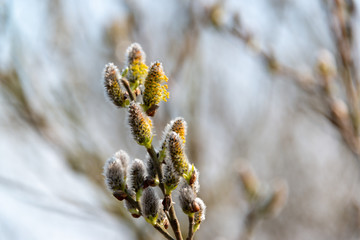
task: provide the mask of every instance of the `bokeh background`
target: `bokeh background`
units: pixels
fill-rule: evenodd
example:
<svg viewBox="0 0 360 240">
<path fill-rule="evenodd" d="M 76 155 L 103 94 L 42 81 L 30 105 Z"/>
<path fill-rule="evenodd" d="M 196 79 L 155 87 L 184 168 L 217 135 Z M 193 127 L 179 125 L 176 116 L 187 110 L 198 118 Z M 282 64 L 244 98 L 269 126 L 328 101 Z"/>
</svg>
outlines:
<svg viewBox="0 0 360 240">
<path fill-rule="evenodd" d="M 102 173 L 103 164 L 116 150 L 125 149 L 132 158 L 144 159 L 146 151 L 133 141 L 126 123 L 126 112 L 112 106 L 103 95 L 102 74 L 106 63 L 113 62 L 122 68 L 125 62 L 124 51 L 133 42 L 139 42 L 147 54 L 147 63 L 157 60 L 161 61 L 169 78 L 170 100 L 162 104 L 154 120 L 158 141 L 166 123 L 178 116 L 183 116 L 188 124 L 187 155 L 200 171 L 201 197 L 207 205 L 207 218 L 196 235 L 196 239 L 243 239 L 245 219 L 250 206 L 243 191 L 238 169 L 245 164 L 251 167 L 265 187 L 278 180 L 286 182 L 288 189 L 287 202 L 279 216 L 260 220 L 253 233 L 253 239 L 320 239 L 360 239 L 360 167 L 357 141 L 358 51 L 360 22 L 358 8 L 360 1 L 343 0 L 257 0 L 249 1 L 227 0 L 222 1 L 202 0 L 165 0 L 149 1 L 145 0 L 43 1 L 0 0 L 0 239 L 80 239 L 160 239 L 161 235 L 142 219 L 133 219 L 105 188 Z M 319 68 L 319 62 L 330 69 L 331 85 Z M 187 232 L 187 219 L 179 212 L 183 230 Z M 347 34 L 341 33 L 343 20 Z M 345 76 L 348 68 L 350 73 L 350 80 Z M 326 91 L 328 85 L 334 91 Z"/>
</svg>

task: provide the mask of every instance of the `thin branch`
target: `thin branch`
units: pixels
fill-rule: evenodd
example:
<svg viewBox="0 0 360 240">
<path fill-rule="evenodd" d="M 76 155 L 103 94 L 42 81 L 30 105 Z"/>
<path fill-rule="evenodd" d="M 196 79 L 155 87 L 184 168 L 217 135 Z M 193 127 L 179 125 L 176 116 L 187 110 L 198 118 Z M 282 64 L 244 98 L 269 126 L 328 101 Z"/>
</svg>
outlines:
<svg viewBox="0 0 360 240">
<path fill-rule="evenodd" d="M 129 82 L 128 83 L 127 79 L 123 78 L 121 78 L 121 82 L 127 91 L 129 95 L 131 100 L 134 101 L 136 100 L 136 98 L 130 87 Z"/>
<path fill-rule="evenodd" d="M 188 217 L 189 223 L 188 235 L 187 240 L 192 240 L 194 235 L 193 229 L 194 225 L 194 216 L 190 216 Z"/>
<path fill-rule="evenodd" d="M 175 240 L 169 233 L 160 226 L 157 224 L 153 226 L 155 227 L 154 228 L 158 230 L 166 239 L 171 240 Z"/>
<path fill-rule="evenodd" d="M 326 11 L 328 15 L 330 30 L 332 32 L 335 43 L 336 49 L 340 58 L 341 67 L 340 72 L 343 86 L 345 87 L 348 106 L 350 111 L 351 123 L 346 132 L 343 132 L 343 129 L 337 124 L 338 129 L 344 138 L 345 142 L 349 148 L 355 155 L 358 160 L 360 157 L 360 146 L 358 138 L 360 131 L 360 120 L 359 91 L 357 85 L 360 90 L 360 85 L 358 79 L 354 60 L 352 54 L 352 42 L 350 39 L 346 28 L 347 24 L 342 12 L 340 0 L 334 0 L 335 4 L 332 9 L 328 1 L 324 1 L 325 7 L 330 10 Z M 247 45 L 263 59 L 264 59 L 269 68 L 273 73 L 294 79 L 306 92 L 311 94 L 316 93 L 316 87 L 320 85 L 316 83 L 314 76 L 307 76 L 298 71 L 279 62 L 269 51 L 254 44 L 254 39 L 251 33 L 240 24 L 238 15 L 234 15 L 234 26 L 223 26 L 222 29 L 236 37 Z M 306 82 L 306 78 L 315 88 L 309 89 Z M 325 104 L 330 108 L 329 101 L 325 100 Z"/>
<path fill-rule="evenodd" d="M 248 240 L 252 239 L 253 234 L 256 224 L 257 226 L 258 219 L 255 211 L 253 210 L 247 214 L 245 221 L 245 228 L 241 238 L 241 240 Z"/>
<path fill-rule="evenodd" d="M 352 50 L 351 41 L 348 36 L 347 32 L 346 21 L 344 17 L 340 1 L 336 0 L 334 5 L 332 17 L 333 17 L 332 25 L 330 26 L 332 31 L 334 35 L 335 41 L 337 48 L 343 67 L 342 76 L 349 100 L 350 107 L 355 135 L 358 136 L 359 132 L 359 115 L 358 96 L 355 85 L 358 84 L 356 77 L 356 68 L 354 65 L 354 61 L 352 57 Z M 336 25 L 335 21 L 338 23 Z M 338 28 L 335 27 L 338 26 Z"/>
<path fill-rule="evenodd" d="M 152 144 L 150 148 L 147 148 L 147 151 L 152 159 L 154 163 L 159 179 L 159 185 L 164 195 L 165 195 L 165 191 L 164 184 L 163 185 L 162 180 L 163 176 L 162 171 L 158 157 L 156 152 L 153 146 Z"/>
<path fill-rule="evenodd" d="M 142 210 L 140 205 L 138 201 L 134 200 L 131 196 L 127 195 L 125 199 L 133 206 L 137 206 L 136 207 L 139 211 L 140 215 L 142 215 Z"/>
<path fill-rule="evenodd" d="M 169 196 L 171 204 L 169 211 L 169 218 L 170 224 L 172 228 L 177 240 L 182 240 L 181 230 L 180 229 L 180 225 L 175 212 L 174 206 L 172 203 L 172 199 L 171 194 L 167 196 Z M 147 151 L 152 159 L 154 163 L 159 177 L 160 183 L 159 185 L 165 197 L 165 188 L 163 183 L 162 182 L 162 175 L 163 177 L 162 171 L 158 157 L 153 145 L 152 144 L 150 148 L 147 148 Z"/>
<path fill-rule="evenodd" d="M 172 199 L 171 194 L 167 196 L 171 197 L 170 198 L 171 205 L 169 211 L 170 218 L 169 220 L 175 235 L 177 239 L 178 240 L 182 240 L 182 237 L 179 222 L 176 216 L 175 209 L 174 210 L 174 205 L 172 203 Z"/>
</svg>

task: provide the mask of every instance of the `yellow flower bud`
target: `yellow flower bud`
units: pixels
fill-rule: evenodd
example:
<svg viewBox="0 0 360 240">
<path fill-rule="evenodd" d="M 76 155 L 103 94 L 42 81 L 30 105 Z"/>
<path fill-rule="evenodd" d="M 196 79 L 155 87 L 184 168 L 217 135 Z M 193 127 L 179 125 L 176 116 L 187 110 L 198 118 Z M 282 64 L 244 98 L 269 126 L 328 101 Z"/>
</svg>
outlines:
<svg viewBox="0 0 360 240">
<path fill-rule="evenodd" d="M 127 76 L 131 89 L 134 90 L 140 85 L 143 85 L 148 71 L 148 67 L 145 63 L 145 54 L 141 47 L 138 43 L 132 43 L 127 50 L 127 55 L 126 53 L 127 58 L 128 68 Z"/>
<path fill-rule="evenodd" d="M 146 147 L 146 148 L 150 148 L 151 147 L 152 137 L 152 126 L 151 121 L 143 112 L 138 104 L 134 102 L 131 102 L 129 108 L 129 124 L 131 128 L 132 134 L 134 138 L 137 143 Z"/>
<path fill-rule="evenodd" d="M 173 131 L 177 133 L 181 138 L 181 140 L 182 138 L 184 145 L 186 141 L 185 137 L 186 137 L 187 128 L 187 124 L 183 118 L 179 117 L 178 116 L 171 124 L 171 131 Z"/>
<path fill-rule="evenodd" d="M 179 135 L 183 141 L 183 143 L 184 145 L 186 141 L 187 125 L 186 121 L 181 117 L 177 117 L 168 124 L 167 125 L 164 130 L 163 135 L 163 139 L 161 145 L 161 149 L 159 153 L 160 155 L 159 159 L 160 159 L 161 163 L 164 158 L 165 160 L 166 155 L 166 151 L 167 145 L 166 140 L 170 132 L 172 132 L 172 131 L 178 134 L 180 134 Z"/>
<path fill-rule="evenodd" d="M 129 98 L 127 93 L 121 89 L 121 87 L 119 84 L 118 79 L 120 79 L 120 74 L 118 68 L 112 63 L 110 63 L 105 66 L 104 73 L 104 84 L 106 93 L 109 98 L 113 103 L 115 105 L 118 107 L 125 107 L 129 105 Z"/>
<path fill-rule="evenodd" d="M 170 158 L 173 165 L 175 171 L 181 176 L 185 173 L 187 173 L 189 169 L 188 162 L 184 152 L 184 147 L 183 142 L 179 135 L 180 134 L 174 133 L 176 132 L 171 132 L 168 137 L 167 141 L 168 145 L 168 155 Z"/>
<path fill-rule="evenodd" d="M 146 112 L 150 107 L 151 107 L 159 104 L 161 100 L 166 102 L 169 97 L 169 93 L 167 91 L 168 86 L 166 85 L 160 85 L 164 82 L 168 82 L 168 79 L 163 70 L 162 64 L 158 62 L 154 62 L 156 63 L 153 63 L 145 80 L 145 88 L 143 98 L 143 103 L 144 101 L 143 107 Z"/>
</svg>

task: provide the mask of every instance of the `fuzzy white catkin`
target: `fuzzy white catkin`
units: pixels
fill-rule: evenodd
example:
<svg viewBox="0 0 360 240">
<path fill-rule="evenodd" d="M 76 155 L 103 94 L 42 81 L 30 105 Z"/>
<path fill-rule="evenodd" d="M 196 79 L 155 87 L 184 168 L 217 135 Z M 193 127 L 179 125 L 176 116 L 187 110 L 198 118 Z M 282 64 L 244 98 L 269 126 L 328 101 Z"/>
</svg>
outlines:
<svg viewBox="0 0 360 240">
<path fill-rule="evenodd" d="M 114 154 L 114 156 L 108 159 L 104 167 L 104 171 L 103 175 L 105 176 L 105 181 L 107 188 L 111 191 L 113 191 L 121 189 L 124 185 L 126 177 L 126 172 L 127 162 L 129 157 L 125 151 L 120 150 L 120 151 Z"/>
<path fill-rule="evenodd" d="M 147 156 L 146 163 L 146 168 L 148 176 L 149 176 L 153 179 L 157 178 L 156 177 L 156 170 L 153 160 L 149 157 L 151 156 Z"/>
<path fill-rule="evenodd" d="M 196 224 L 200 224 L 201 222 L 205 220 L 206 209 L 206 205 L 204 203 L 202 199 L 198 198 L 195 199 L 195 200 L 198 205 L 199 205 L 200 209 L 199 211 L 195 213 L 194 218 Z"/>
<path fill-rule="evenodd" d="M 130 185 L 132 190 L 136 192 L 140 190 L 143 186 L 143 185 L 145 178 L 146 170 L 144 164 L 141 160 L 137 159 L 136 158 L 132 164 L 131 163 L 130 170 L 130 174 L 129 172 L 130 178 Z"/>
<path fill-rule="evenodd" d="M 141 61 L 139 62 L 145 62 L 146 58 L 146 55 L 142 48 L 140 44 L 136 43 L 132 43 L 127 49 L 126 51 L 127 65 L 131 65 L 137 59 Z"/>
<path fill-rule="evenodd" d="M 128 168 L 128 165 L 130 161 L 130 158 L 128 154 L 123 150 L 120 150 L 114 154 L 114 157 L 118 158 L 122 164 L 123 168 L 126 169 Z"/>
<path fill-rule="evenodd" d="M 184 136 L 186 136 L 187 132 L 187 124 L 185 120 L 181 117 L 177 117 L 169 123 L 167 124 L 163 132 L 162 141 L 161 140 L 162 144 L 161 145 L 162 149 L 166 147 L 166 140 L 168 136 L 168 134 L 172 131 L 174 131 L 178 133 L 177 131 L 180 124 L 184 129 Z"/>
<path fill-rule="evenodd" d="M 192 210 L 192 203 L 196 198 L 196 196 L 192 188 L 185 182 L 183 182 L 179 192 L 180 192 L 179 199 L 181 208 L 182 208 L 185 213 L 190 213 Z"/>
<path fill-rule="evenodd" d="M 162 204 L 162 200 L 160 199 L 158 200 L 159 204 L 158 213 L 157 223 L 158 223 L 162 225 L 164 224 L 167 219 L 167 217 L 163 209 Z"/>
<path fill-rule="evenodd" d="M 165 163 L 163 166 L 163 180 L 164 184 L 168 185 L 169 186 L 174 185 L 174 186 L 179 184 L 180 178 L 178 174 L 176 173 L 174 168 L 173 167 L 171 160 L 167 159 L 166 158 Z"/>
<path fill-rule="evenodd" d="M 143 193 L 141 201 L 142 205 L 143 213 L 145 217 L 150 217 L 148 216 L 154 217 L 158 214 L 159 210 L 159 206 L 160 206 L 159 202 L 159 198 L 155 192 L 153 188 L 149 187 L 143 191 Z"/>
</svg>

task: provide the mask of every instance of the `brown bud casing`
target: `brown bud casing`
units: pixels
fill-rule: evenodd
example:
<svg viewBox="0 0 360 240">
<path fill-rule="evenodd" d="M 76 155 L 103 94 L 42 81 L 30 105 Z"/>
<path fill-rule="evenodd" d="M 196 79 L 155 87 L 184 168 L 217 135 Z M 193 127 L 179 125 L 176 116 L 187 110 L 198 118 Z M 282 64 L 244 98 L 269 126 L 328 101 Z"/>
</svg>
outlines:
<svg viewBox="0 0 360 240">
<path fill-rule="evenodd" d="M 199 205 L 196 201 L 195 199 L 191 204 L 191 208 L 193 213 L 198 212 L 200 210 L 200 206 Z"/>
<path fill-rule="evenodd" d="M 154 179 L 149 177 L 150 176 L 146 177 L 146 178 L 143 184 L 143 188 L 145 189 L 150 186 L 153 187 L 157 186 L 156 185 L 156 183 Z"/>
<path fill-rule="evenodd" d="M 127 196 L 127 194 L 125 192 L 121 191 L 114 191 L 113 194 L 113 196 L 119 200 L 120 201 L 124 200 Z"/>
<path fill-rule="evenodd" d="M 162 202 L 162 204 L 164 208 L 165 211 L 169 211 L 169 210 L 171 206 L 171 200 L 169 196 L 165 196 L 165 197 Z"/>
<path fill-rule="evenodd" d="M 151 117 L 152 117 L 156 114 L 157 110 L 159 107 L 158 105 L 152 105 L 151 107 L 146 110 L 146 114 Z"/>
<path fill-rule="evenodd" d="M 164 223 L 164 228 L 167 229 L 168 229 L 169 225 L 169 221 L 166 219 L 165 218 L 163 225 Z"/>
<path fill-rule="evenodd" d="M 138 218 L 142 216 L 138 214 L 131 214 L 133 218 Z"/>
<path fill-rule="evenodd" d="M 189 181 L 189 185 L 193 185 L 196 181 L 197 178 L 196 177 L 195 170 L 191 176 L 190 180 Z"/>
</svg>

